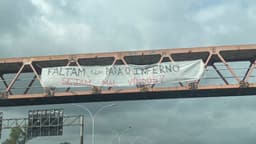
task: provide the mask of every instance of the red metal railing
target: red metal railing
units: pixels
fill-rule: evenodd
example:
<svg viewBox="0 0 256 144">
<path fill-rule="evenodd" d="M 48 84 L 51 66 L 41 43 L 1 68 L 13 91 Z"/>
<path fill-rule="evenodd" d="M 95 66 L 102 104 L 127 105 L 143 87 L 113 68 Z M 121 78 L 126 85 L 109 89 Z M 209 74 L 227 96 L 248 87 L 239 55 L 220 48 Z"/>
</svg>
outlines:
<svg viewBox="0 0 256 144">
<path fill-rule="evenodd" d="M 255 74 L 256 45 L 235 45 L 233 46 L 219 46 L 207 47 L 189 48 L 169 49 L 138 51 L 119 52 L 109 53 L 80 54 L 53 56 L 32 57 L 0 59 L 0 81 L 1 97 L 4 99 L 24 99 L 48 97 L 49 95 L 57 97 L 84 95 L 101 94 L 132 93 L 145 92 L 178 91 L 201 90 L 232 89 L 256 88 Z M 149 85 L 141 87 L 89 87 L 76 88 L 52 89 L 41 87 L 40 80 L 41 69 L 44 67 L 49 67 L 75 65 L 79 66 L 82 65 L 107 65 L 148 64 L 159 63 L 169 61 L 177 61 L 194 60 L 196 59 L 202 59 L 205 64 L 206 71 L 203 77 L 198 82 L 192 83 L 184 83 L 180 82 L 175 84 L 169 84 Z"/>
</svg>

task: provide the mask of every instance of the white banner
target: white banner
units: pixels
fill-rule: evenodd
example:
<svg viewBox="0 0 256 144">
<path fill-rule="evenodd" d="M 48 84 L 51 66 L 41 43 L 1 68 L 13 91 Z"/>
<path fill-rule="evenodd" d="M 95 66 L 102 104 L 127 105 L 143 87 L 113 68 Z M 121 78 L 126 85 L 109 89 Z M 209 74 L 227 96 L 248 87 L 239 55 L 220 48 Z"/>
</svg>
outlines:
<svg viewBox="0 0 256 144">
<path fill-rule="evenodd" d="M 194 81 L 199 80 L 202 75 L 204 71 L 204 64 L 202 60 L 196 60 L 192 61 L 172 62 L 166 62 L 158 64 L 146 65 L 125 65 L 103 66 L 72 66 L 44 68 L 42 68 L 41 79 L 42 85 L 45 87 L 82 87 L 90 85 L 97 86 L 104 86 L 108 87 L 121 86 L 133 86 L 140 85 L 157 84 L 167 82 L 174 82 L 172 83 L 181 82 L 190 82 Z"/>
</svg>

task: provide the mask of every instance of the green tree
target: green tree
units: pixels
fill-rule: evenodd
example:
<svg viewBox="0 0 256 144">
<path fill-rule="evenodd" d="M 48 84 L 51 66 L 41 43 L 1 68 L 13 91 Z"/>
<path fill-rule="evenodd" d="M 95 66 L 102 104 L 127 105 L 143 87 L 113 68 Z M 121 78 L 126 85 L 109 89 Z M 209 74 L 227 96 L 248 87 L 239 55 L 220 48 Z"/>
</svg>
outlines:
<svg viewBox="0 0 256 144">
<path fill-rule="evenodd" d="M 25 144 L 26 140 L 27 142 L 26 138 L 26 134 L 23 129 L 19 127 L 16 127 L 11 129 L 11 133 L 9 134 L 9 138 L 5 141 L 1 144 Z"/>
</svg>

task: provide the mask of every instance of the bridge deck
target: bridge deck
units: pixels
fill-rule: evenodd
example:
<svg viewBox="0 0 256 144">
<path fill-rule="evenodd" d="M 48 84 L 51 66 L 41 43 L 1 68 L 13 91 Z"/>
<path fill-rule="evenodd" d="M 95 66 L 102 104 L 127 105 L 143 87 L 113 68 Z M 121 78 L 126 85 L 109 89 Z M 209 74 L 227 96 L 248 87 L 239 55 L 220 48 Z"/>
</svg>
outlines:
<svg viewBox="0 0 256 144">
<path fill-rule="evenodd" d="M 198 97 L 221 96 L 250 95 L 256 94 L 255 88 L 256 88 L 255 74 L 254 74 L 256 55 L 256 45 L 235 45 L 233 46 L 219 46 L 190 48 L 168 49 L 154 50 L 105 53 L 83 54 L 79 54 L 52 56 L 27 57 L 17 58 L 8 58 L 0 59 L 0 84 L 1 95 L 0 106 L 13 105 L 41 104 L 54 103 L 76 102 L 85 101 L 98 101 L 121 100 L 129 100 L 161 98 L 177 98 Z M 141 87 L 127 87 L 123 88 L 117 87 L 93 87 L 75 88 L 53 89 L 49 89 L 41 87 L 40 80 L 41 69 L 45 67 L 67 66 L 69 65 L 74 66 L 85 65 L 83 66 L 104 65 L 121 65 L 134 64 L 141 65 L 165 62 L 170 61 L 177 61 L 194 60 L 201 59 L 205 62 L 206 71 L 203 77 L 196 83 L 184 83 L 157 85 L 153 85 Z"/>
</svg>

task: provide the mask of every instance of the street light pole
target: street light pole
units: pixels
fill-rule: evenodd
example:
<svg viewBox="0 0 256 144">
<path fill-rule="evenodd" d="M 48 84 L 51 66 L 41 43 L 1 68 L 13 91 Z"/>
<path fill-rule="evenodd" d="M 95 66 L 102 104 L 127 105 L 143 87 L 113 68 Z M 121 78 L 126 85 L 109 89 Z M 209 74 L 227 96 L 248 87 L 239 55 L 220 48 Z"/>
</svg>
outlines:
<svg viewBox="0 0 256 144">
<path fill-rule="evenodd" d="M 136 136 L 134 140 L 129 143 L 131 144 L 135 144 L 136 141 L 141 140 L 139 139 L 146 141 L 144 142 L 149 144 L 149 141 L 146 139 L 140 136 Z"/>
<path fill-rule="evenodd" d="M 116 104 L 112 104 L 106 105 L 100 108 L 93 114 L 92 113 L 86 106 L 84 106 L 77 104 L 71 104 L 78 107 L 79 107 L 84 110 L 87 111 L 91 119 L 92 123 L 92 144 L 96 143 L 95 142 L 95 118 L 97 114 L 98 113 L 107 108 L 115 105 Z"/>
<path fill-rule="evenodd" d="M 121 136 L 130 129 L 133 127 L 130 126 L 128 127 L 121 132 L 118 137 L 118 144 L 120 144 L 121 140 Z"/>
<path fill-rule="evenodd" d="M 83 140 L 84 130 L 84 117 L 82 114 L 80 117 L 80 144 L 83 144 Z"/>
</svg>

